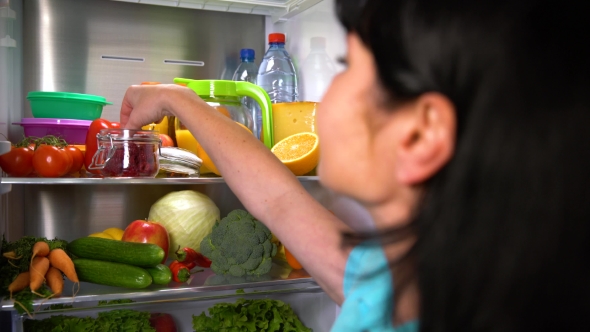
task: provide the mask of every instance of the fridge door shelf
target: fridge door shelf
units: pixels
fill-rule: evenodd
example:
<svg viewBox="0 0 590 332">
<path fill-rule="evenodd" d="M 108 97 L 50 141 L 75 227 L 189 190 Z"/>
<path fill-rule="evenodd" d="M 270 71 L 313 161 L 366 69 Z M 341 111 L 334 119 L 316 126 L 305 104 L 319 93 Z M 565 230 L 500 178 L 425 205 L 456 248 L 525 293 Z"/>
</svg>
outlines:
<svg viewBox="0 0 590 332">
<path fill-rule="evenodd" d="M 290 305 L 293 310 L 298 316 L 303 324 L 317 332 L 328 332 L 339 313 L 339 309 L 317 285 L 310 284 L 309 287 L 303 288 L 284 289 L 280 291 L 271 290 L 247 291 L 243 294 L 238 294 L 234 291 L 221 296 L 218 291 L 213 297 L 187 298 L 171 301 L 159 301 L 100 306 L 82 307 L 75 309 L 63 310 L 39 311 L 35 313 L 34 319 L 39 320 L 47 318 L 53 315 L 63 315 L 81 317 L 97 317 L 99 312 L 121 309 L 129 309 L 154 313 L 168 313 L 173 317 L 178 331 L 192 331 L 192 315 L 198 316 L 202 313 L 208 314 L 208 309 L 220 302 L 232 303 L 241 298 L 250 299 L 269 299 L 280 300 Z M 28 317 L 12 311 L 14 331 L 23 331 L 23 323 Z"/>
<path fill-rule="evenodd" d="M 262 294 L 312 292 L 322 292 L 322 290 L 304 270 L 292 270 L 290 273 L 276 263 L 267 277 L 245 280 L 231 280 L 214 274 L 210 269 L 194 274 L 192 279 L 187 283 L 178 283 L 172 282 L 168 285 L 152 285 L 144 289 L 133 289 L 99 285 L 85 282 L 81 282 L 76 296 L 72 296 L 73 292 L 77 290 L 77 285 L 66 279 L 63 294 L 59 297 L 48 299 L 36 299 L 33 304 L 36 312 L 42 310 L 43 312 L 72 311 L 97 307 L 99 301 L 108 301 L 126 299 L 132 300 L 132 303 L 118 304 L 116 306 L 132 306 L 143 304 L 195 301 L 229 298 L 250 293 Z M 15 310 L 13 300 L 1 299 L 1 309 L 6 311 Z M 66 305 L 74 307 L 65 309 L 51 309 L 56 305 Z M 284 276 L 286 271 L 289 276 Z"/>
</svg>

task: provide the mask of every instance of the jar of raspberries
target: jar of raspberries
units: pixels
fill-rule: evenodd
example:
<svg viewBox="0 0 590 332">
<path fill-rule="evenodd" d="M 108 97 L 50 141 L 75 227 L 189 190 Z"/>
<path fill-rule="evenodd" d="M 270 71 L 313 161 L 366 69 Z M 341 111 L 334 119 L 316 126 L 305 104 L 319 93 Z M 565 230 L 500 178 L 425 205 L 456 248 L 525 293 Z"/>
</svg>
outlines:
<svg viewBox="0 0 590 332">
<path fill-rule="evenodd" d="M 101 175 L 105 177 L 128 177 L 153 178 L 158 174 L 159 168 L 159 151 L 161 143 L 158 131 L 111 128 L 109 129 L 103 129 L 97 134 L 98 148 L 93 157 L 92 162 L 89 168 L 100 170 Z"/>
</svg>

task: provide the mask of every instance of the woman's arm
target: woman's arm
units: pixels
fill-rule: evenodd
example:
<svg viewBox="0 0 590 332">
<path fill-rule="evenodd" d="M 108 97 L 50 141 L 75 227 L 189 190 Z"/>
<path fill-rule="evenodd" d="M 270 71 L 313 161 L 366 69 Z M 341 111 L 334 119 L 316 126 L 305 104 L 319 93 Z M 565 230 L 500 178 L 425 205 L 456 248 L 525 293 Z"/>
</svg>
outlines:
<svg viewBox="0 0 590 332">
<path fill-rule="evenodd" d="M 233 121 L 209 106 L 190 89 L 176 85 L 155 85 L 153 86 L 132 86 L 126 92 L 121 111 L 121 125 L 125 128 L 137 128 L 160 119 L 167 115 L 175 115 L 186 126 L 207 152 L 223 176 L 226 183 L 251 214 L 264 223 L 298 259 L 310 274 L 335 302 L 341 304 L 343 300 L 342 285 L 345 265 L 349 252 L 341 248 L 341 232 L 348 227 L 321 205 L 306 191 L 294 175 L 259 141 L 252 135 L 233 123 Z"/>
</svg>

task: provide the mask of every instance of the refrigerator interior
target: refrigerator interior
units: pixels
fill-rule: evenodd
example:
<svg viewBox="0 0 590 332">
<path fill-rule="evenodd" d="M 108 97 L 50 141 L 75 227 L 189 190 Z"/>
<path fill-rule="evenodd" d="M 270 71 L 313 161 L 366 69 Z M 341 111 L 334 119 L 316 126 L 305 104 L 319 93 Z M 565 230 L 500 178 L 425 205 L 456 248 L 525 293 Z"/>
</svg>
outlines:
<svg viewBox="0 0 590 332">
<path fill-rule="evenodd" d="M 258 65 L 266 49 L 266 36 L 272 32 L 284 32 L 287 37 L 287 48 L 294 60 L 301 83 L 305 85 L 307 73 L 300 71 L 311 51 L 311 38 L 318 37 L 325 39 L 325 51 L 334 67 L 330 75 L 322 78 L 327 84 L 333 75 L 343 69 L 335 59 L 346 54 L 345 35 L 334 14 L 333 0 L 246 0 L 226 1 L 192 0 L 0 0 L 1 25 L 0 30 L 0 133 L 12 141 L 18 141 L 23 135 L 22 128 L 11 123 L 32 115 L 26 95 L 29 91 L 64 91 L 101 95 L 114 104 L 103 109 L 102 117 L 117 122 L 122 99 L 128 86 L 146 81 L 169 83 L 176 77 L 196 79 L 228 79 L 238 66 L 240 48 L 254 48 Z M 0 197 L 0 231 L 10 242 L 26 235 L 72 240 L 111 227 L 124 228 L 130 221 L 147 217 L 151 204 L 168 192 L 189 189 L 205 193 L 217 203 L 223 216 L 242 205 L 222 179 L 174 179 L 90 181 L 71 179 L 9 178 L 0 176 L 0 189 L 9 192 Z M 91 316 L 108 308 L 96 307 L 97 300 L 132 298 L 138 302 L 124 307 L 142 310 L 181 313 L 178 318 L 200 313 L 214 303 L 237 298 L 236 289 L 246 289 L 246 297 L 269 297 L 289 303 L 305 324 L 317 331 L 329 331 L 339 309 L 304 271 L 288 276 L 278 274 L 270 280 L 237 283 L 229 282 L 214 286 L 205 284 L 210 271 L 175 289 L 151 289 L 141 292 L 130 292 L 116 288 L 88 285 L 75 299 L 77 310 L 38 312 L 37 319 L 54 313 Z M 369 215 L 357 204 L 322 187 L 316 177 L 299 177 L 305 188 L 321 203 L 355 228 L 372 227 Z M 6 313 L 12 312 L 12 331 L 20 331 L 22 317 L 13 311 L 11 301 L 2 301 L 0 328 L 4 332 Z M 315 91 L 300 86 L 300 98 L 304 100 L 308 94 L 320 99 L 326 88 Z M 66 291 L 63 298 L 50 299 L 44 305 L 73 302 Z M 183 319 L 181 331 L 190 330 L 190 322 Z"/>
</svg>

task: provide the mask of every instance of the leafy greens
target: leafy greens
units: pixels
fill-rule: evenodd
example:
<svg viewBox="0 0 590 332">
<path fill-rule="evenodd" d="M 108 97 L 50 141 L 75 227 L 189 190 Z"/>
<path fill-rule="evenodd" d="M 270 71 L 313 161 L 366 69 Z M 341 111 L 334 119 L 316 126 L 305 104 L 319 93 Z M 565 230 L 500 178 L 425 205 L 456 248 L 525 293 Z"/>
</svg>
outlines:
<svg viewBox="0 0 590 332">
<path fill-rule="evenodd" d="M 157 331 L 150 325 L 150 313 L 125 309 L 98 313 L 98 318 L 86 317 L 79 317 L 60 315 L 55 315 L 42 320 L 24 320 L 24 332 L 153 332 Z"/>
<path fill-rule="evenodd" d="M 312 330 L 304 326 L 288 304 L 278 300 L 262 299 L 247 300 L 245 299 L 239 299 L 234 303 L 218 303 L 209 309 L 209 318 L 204 312 L 197 316 L 193 315 L 193 329 L 198 332 L 255 332 L 259 331 L 278 332 L 311 332 Z"/>
</svg>

